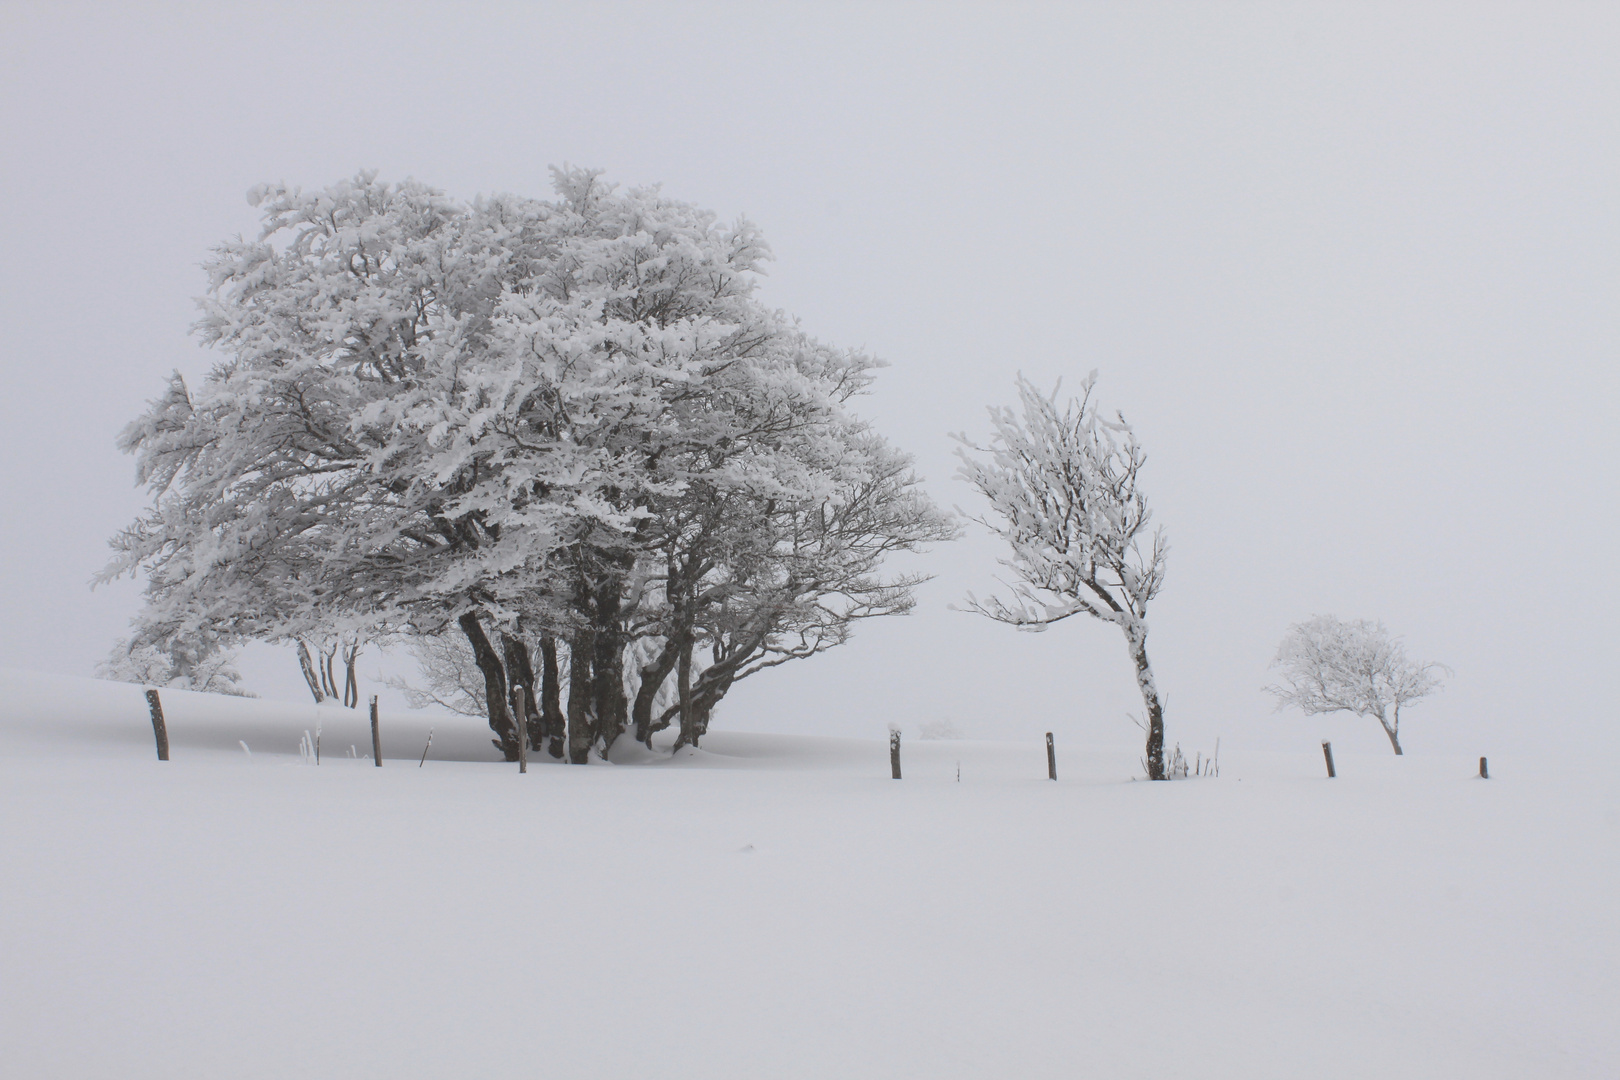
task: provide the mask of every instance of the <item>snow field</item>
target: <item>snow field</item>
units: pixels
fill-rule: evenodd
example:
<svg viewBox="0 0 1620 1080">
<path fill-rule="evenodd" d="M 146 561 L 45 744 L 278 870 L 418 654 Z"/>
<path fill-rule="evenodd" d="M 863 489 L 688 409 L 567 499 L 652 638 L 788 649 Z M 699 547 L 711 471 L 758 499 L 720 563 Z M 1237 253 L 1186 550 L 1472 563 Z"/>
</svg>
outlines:
<svg viewBox="0 0 1620 1080">
<path fill-rule="evenodd" d="M 9 674 L 0 679 L 0 865 L 0 1041 L 8 1075 L 36 1077 L 1613 1077 L 1620 1060 L 1616 845 L 1620 808 L 1612 782 L 1493 758 L 1493 780 L 1474 780 L 1472 760 L 1339 754 L 1339 779 L 1323 779 L 1319 754 L 1222 755 L 1222 778 L 1148 785 L 1130 755 L 1060 749 L 1058 784 L 1046 781 L 1043 745 L 907 741 L 904 782 L 890 781 L 885 741 L 713 733 L 696 755 L 614 767 L 508 766 L 477 759 L 489 736 L 469 721 L 414 718 L 392 724 L 401 742 L 433 722 L 435 753 L 423 769 L 404 745 L 382 770 L 345 756 L 365 715 L 323 711 L 324 765 L 302 765 L 295 748 L 313 708 L 165 694 L 174 760 L 158 763 L 137 688 Z"/>
</svg>

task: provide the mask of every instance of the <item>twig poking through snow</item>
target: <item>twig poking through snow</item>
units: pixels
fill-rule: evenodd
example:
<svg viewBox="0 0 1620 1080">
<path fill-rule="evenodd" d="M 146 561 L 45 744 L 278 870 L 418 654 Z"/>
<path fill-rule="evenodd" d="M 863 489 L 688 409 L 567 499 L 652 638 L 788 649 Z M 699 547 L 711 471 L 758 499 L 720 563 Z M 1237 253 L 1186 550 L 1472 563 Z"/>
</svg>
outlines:
<svg viewBox="0 0 1620 1080">
<path fill-rule="evenodd" d="M 252 752 L 250 748 L 246 742 L 239 739 L 239 744 L 246 754 L 251 758 Z"/>
<path fill-rule="evenodd" d="M 429 749 L 431 744 L 433 729 L 430 728 L 422 757 L 419 763 L 419 768 L 423 767 Z"/>
</svg>

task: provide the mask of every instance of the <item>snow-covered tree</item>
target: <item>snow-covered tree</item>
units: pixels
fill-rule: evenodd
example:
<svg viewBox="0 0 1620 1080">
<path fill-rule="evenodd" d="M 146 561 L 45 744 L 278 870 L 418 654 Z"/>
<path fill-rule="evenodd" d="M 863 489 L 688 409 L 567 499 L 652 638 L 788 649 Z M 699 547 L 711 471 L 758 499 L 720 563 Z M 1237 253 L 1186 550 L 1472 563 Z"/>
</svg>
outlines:
<svg viewBox="0 0 1620 1080">
<path fill-rule="evenodd" d="M 413 710 L 437 707 L 468 716 L 487 716 L 483 677 L 471 648 L 464 638 L 453 633 L 434 636 L 424 635 L 410 638 L 406 647 L 419 668 L 420 681 L 416 682 L 397 676 L 383 679 L 384 685 L 400 692 Z"/>
<path fill-rule="evenodd" d="M 1326 614 L 1289 626 L 1271 666 L 1280 669 L 1280 682 L 1264 688 L 1277 698 L 1277 709 L 1292 705 L 1309 715 L 1342 711 L 1378 719 L 1396 755 L 1403 754 L 1398 735 L 1402 708 L 1441 689 L 1442 681 L 1437 672 L 1450 670 L 1436 662 L 1421 663 L 1408 658 L 1400 639 L 1392 638 L 1383 623 L 1366 620 L 1345 621 Z"/>
<path fill-rule="evenodd" d="M 671 669 L 692 676 L 690 652 L 698 637 L 715 634 L 703 617 L 784 549 L 785 523 L 819 505 L 829 510 L 877 476 L 913 513 L 875 541 L 878 551 L 907 549 L 938 533 L 939 513 L 890 467 L 906 460 L 845 412 L 846 399 L 870 380 L 871 358 L 823 345 L 753 297 L 755 276 L 769 249 L 748 221 L 727 225 L 652 188 L 619 192 L 587 170 L 558 171 L 556 201 L 504 197 L 461 205 L 420 184 L 382 185 L 370 173 L 312 195 L 281 186 L 254 192 L 266 214 L 261 238 L 219 248 L 199 333 L 227 356 L 195 394 L 179 379 L 123 437 L 156 497 L 152 511 L 118 537 L 108 576 L 139 570 L 148 575 L 148 622 L 172 638 L 206 632 L 281 641 L 338 630 L 375 640 L 460 629 L 483 676 L 490 724 L 508 757 L 523 736 L 562 754 L 563 684 L 569 760 L 609 747 L 631 720 L 631 701 L 657 696 Z M 909 579 L 871 579 L 898 612 L 909 603 Z M 826 578 L 795 581 L 795 604 L 840 586 Z M 514 715 L 516 685 L 525 686 L 525 717 Z M 627 672 L 634 650 L 651 662 Z M 638 643 L 656 638 L 658 659 Z"/>
<path fill-rule="evenodd" d="M 1007 542 L 1012 554 L 999 562 L 1011 573 L 1010 599 L 967 597 L 966 609 L 1025 630 L 1038 631 L 1080 613 L 1118 626 L 1123 632 L 1147 715 L 1146 767 L 1151 780 L 1165 779 L 1163 707 L 1147 654 L 1147 607 L 1163 583 L 1167 550 L 1161 529 L 1148 534 L 1151 513 L 1137 479 L 1145 457 L 1123 416 L 1104 417 L 1093 401 L 1095 371 L 1081 384 L 1081 396 L 1058 409 L 1056 389 L 1047 396 L 1020 375 L 1017 383 L 1022 414 L 1008 407 L 989 408 L 994 433 L 986 446 L 959 435 L 960 474 L 989 502 L 989 513 L 975 518 Z"/>
<path fill-rule="evenodd" d="M 95 672 L 98 678 L 160 688 L 169 688 L 246 697 L 256 696 L 242 686 L 240 673 L 236 667 L 237 654 L 233 651 L 204 646 L 200 649 L 188 642 L 170 642 L 171 648 L 137 637 L 120 639 Z"/>
</svg>

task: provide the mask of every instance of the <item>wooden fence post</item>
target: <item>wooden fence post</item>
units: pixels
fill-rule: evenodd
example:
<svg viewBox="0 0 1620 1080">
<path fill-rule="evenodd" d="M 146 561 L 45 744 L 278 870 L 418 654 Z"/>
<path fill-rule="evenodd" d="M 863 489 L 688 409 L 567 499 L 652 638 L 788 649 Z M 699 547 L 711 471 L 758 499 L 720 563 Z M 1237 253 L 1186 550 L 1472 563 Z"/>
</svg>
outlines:
<svg viewBox="0 0 1620 1080">
<path fill-rule="evenodd" d="M 160 761 L 169 761 L 169 742 L 158 689 L 146 689 L 145 694 L 155 735 L 157 756 Z"/>
<path fill-rule="evenodd" d="M 1479 778 L 1488 779 L 1489 777 L 1486 757 L 1482 756 L 1479 760 Z"/>
<path fill-rule="evenodd" d="M 381 767 L 379 717 L 378 695 L 372 695 L 370 699 L 370 721 L 375 767 Z"/>
<path fill-rule="evenodd" d="M 1055 754 L 1053 733 L 1049 732 L 1046 735 L 1046 743 L 1047 757 L 1049 772 L 1049 779 L 1055 781 L 1057 778 L 1056 773 Z"/>
<path fill-rule="evenodd" d="M 518 758 L 520 766 L 520 773 L 526 774 L 527 764 L 528 731 L 525 692 L 524 686 L 518 685 L 513 688 L 513 695 L 515 700 L 517 716 L 516 715 L 515 733 L 518 743 Z"/>
<path fill-rule="evenodd" d="M 1329 778 L 1334 778 L 1336 775 L 1330 741 L 1323 740 L 1322 747 L 1326 763 L 1327 773 Z"/>
<path fill-rule="evenodd" d="M 901 732 L 895 728 L 890 729 L 890 751 L 892 778 L 897 780 L 902 779 L 900 759 Z"/>
</svg>

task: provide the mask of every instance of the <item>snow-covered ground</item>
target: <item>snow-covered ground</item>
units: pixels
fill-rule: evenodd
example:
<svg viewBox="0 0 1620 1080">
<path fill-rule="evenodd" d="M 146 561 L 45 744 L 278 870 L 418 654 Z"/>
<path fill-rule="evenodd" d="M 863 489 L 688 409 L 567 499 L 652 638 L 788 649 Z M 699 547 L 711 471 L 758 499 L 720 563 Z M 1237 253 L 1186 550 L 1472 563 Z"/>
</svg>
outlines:
<svg viewBox="0 0 1620 1080">
<path fill-rule="evenodd" d="M 714 732 L 701 752 L 586 768 L 497 764 L 481 724 L 449 718 L 384 717 L 385 767 L 370 765 L 364 710 L 319 709 L 323 764 L 304 764 L 298 738 L 318 722 L 314 706 L 165 693 L 173 760 L 159 764 L 139 688 L 4 672 L 0 695 L 0 1074 L 19 1077 L 536 1077 L 649 1078 L 1020 1077 L 1620 1077 L 1620 798 L 1607 767 L 1492 759 L 1492 780 L 1475 779 L 1475 759 L 1342 755 L 1330 782 L 1317 754 L 1222 755 L 1221 778 L 1149 785 L 1130 756 L 1059 746 L 1059 783 L 1048 782 L 1040 744 L 905 741 L 903 782 L 889 780 L 885 742 Z M 436 729 L 426 767 L 417 764 L 429 724 Z"/>
</svg>

